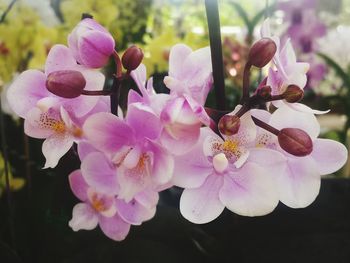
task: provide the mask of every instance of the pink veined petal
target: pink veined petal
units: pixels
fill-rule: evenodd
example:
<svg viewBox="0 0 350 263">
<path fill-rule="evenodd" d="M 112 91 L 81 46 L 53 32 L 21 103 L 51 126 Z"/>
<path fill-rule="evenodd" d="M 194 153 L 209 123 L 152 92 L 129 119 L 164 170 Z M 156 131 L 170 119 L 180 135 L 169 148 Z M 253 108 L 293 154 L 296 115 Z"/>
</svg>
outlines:
<svg viewBox="0 0 350 263">
<path fill-rule="evenodd" d="M 74 170 L 69 176 L 69 181 L 70 187 L 75 196 L 84 202 L 87 200 L 87 192 L 89 187 L 85 181 L 81 173 L 81 170 Z"/>
<path fill-rule="evenodd" d="M 99 225 L 104 234 L 111 239 L 117 241 L 121 241 L 125 239 L 129 232 L 130 228 L 130 224 L 121 219 L 117 212 L 112 218 L 108 218 L 103 216 L 99 216 Z"/>
<path fill-rule="evenodd" d="M 97 149 L 92 146 L 89 142 L 85 141 L 79 141 L 78 144 L 77 149 L 80 160 L 83 161 L 87 155 L 91 154 L 89 153 L 97 152 Z"/>
<path fill-rule="evenodd" d="M 159 117 L 157 117 L 150 107 L 144 105 L 140 103 L 128 104 L 128 111 L 125 119 L 126 121 L 134 131 L 135 133 L 136 140 L 142 141 L 146 138 L 153 140 L 157 139 L 160 135 L 162 127 Z"/>
<path fill-rule="evenodd" d="M 198 119 L 200 122 L 207 126 L 209 126 L 211 122 L 211 120 L 204 107 L 191 97 L 185 94 L 184 96 L 186 99 L 186 101 L 194 114 Z"/>
<path fill-rule="evenodd" d="M 197 188 L 201 186 L 204 182 L 207 177 L 213 172 L 213 167 L 212 163 L 208 159 L 208 157 L 204 155 L 203 148 L 203 143 L 207 135 L 207 133 L 201 129 L 201 134 L 199 139 L 195 146 L 191 151 L 186 154 L 175 157 L 175 161 L 174 174 L 172 181 L 174 185 L 185 188 Z"/>
<path fill-rule="evenodd" d="M 301 111 L 296 111 L 285 105 L 276 110 L 272 115 L 270 121 L 270 125 L 278 129 L 287 128 L 298 128 L 303 130 L 308 133 L 311 138 L 316 139 L 320 132 L 320 126 L 316 118 L 313 114 L 300 112 Z"/>
<path fill-rule="evenodd" d="M 319 110 L 315 110 L 303 104 L 299 103 L 286 103 L 286 105 L 287 105 L 294 110 L 297 111 L 305 113 L 316 114 L 325 114 L 331 111 L 329 110 L 321 111 Z"/>
<path fill-rule="evenodd" d="M 24 118 L 29 110 L 36 106 L 36 103 L 41 99 L 47 96 L 49 96 L 49 92 L 46 88 L 46 77 L 44 73 L 40 71 L 36 70 L 27 70 L 20 74 L 15 80 L 9 88 L 7 92 L 7 99 L 12 110 L 22 118 Z"/>
<path fill-rule="evenodd" d="M 348 157 L 348 152 L 345 146 L 338 142 L 332 140 L 326 139 L 316 139 L 313 143 L 313 150 L 311 156 L 317 164 L 317 167 L 321 175 L 324 175 L 332 173 L 338 170 L 345 164 Z"/>
<path fill-rule="evenodd" d="M 54 134 L 55 132 L 54 130 L 49 128 L 50 127 L 45 127 L 44 123 L 43 123 L 42 119 L 45 114 L 39 108 L 35 107 L 34 107 L 27 113 L 26 118 L 24 124 L 24 128 L 25 134 L 31 137 L 36 138 L 42 139 L 47 138 Z"/>
<path fill-rule="evenodd" d="M 168 100 L 164 106 L 164 107 L 161 113 L 160 117 L 163 123 L 172 123 L 176 121 L 183 107 L 184 107 L 185 99 L 181 96 L 182 97 L 177 97 L 174 99 Z"/>
<path fill-rule="evenodd" d="M 114 40 L 110 34 L 105 32 L 98 31 L 92 30 L 88 30 L 81 35 L 78 40 L 78 45 L 79 55 L 81 60 L 80 62 L 84 65 L 94 68 L 99 68 L 103 66 L 108 62 L 109 56 L 113 54 L 115 44 Z"/>
<path fill-rule="evenodd" d="M 52 72 L 62 70 L 74 70 L 78 66 L 69 48 L 63 45 L 59 44 L 58 45 L 54 45 L 50 50 L 46 60 L 45 69 L 45 74 L 47 75 L 51 73 Z"/>
<path fill-rule="evenodd" d="M 141 192 L 136 195 L 134 199 L 143 206 L 149 208 L 156 206 L 159 200 L 159 196 L 158 192 L 150 190 L 146 190 L 142 192 Z"/>
<path fill-rule="evenodd" d="M 192 50 L 187 46 L 183 44 L 177 44 L 172 47 L 170 51 L 169 58 L 169 76 L 176 78 L 181 79 L 184 70 L 183 67 L 184 60 L 191 54 Z"/>
<path fill-rule="evenodd" d="M 161 144 L 170 152 L 177 156 L 185 153 L 191 150 L 198 140 L 200 132 L 200 128 L 201 124 L 199 123 L 192 125 L 186 125 L 178 123 L 170 124 L 165 125 L 160 138 Z"/>
<path fill-rule="evenodd" d="M 128 95 L 128 105 L 134 103 L 142 103 L 144 99 L 143 98 L 139 93 L 132 89 L 130 89 Z"/>
<path fill-rule="evenodd" d="M 117 207 L 119 215 L 124 221 L 130 224 L 135 225 L 140 225 L 145 221 L 151 219 L 155 214 L 156 210 L 156 206 L 150 207 L 145 207 L 134 199 L 129 202 L 128 203 L 123 200 L 117 200 Z"/>
<path fill-rule="evenodd" d="M 317 165 L 313 159 L 314 158 L 307 156 L 309 157 L 296 158 L 292 157 L 288 159 L 288 167 L 286 171 L 278 177 L 278 180 L 277 180 L 280 198 L 280 201 L 286 205 L 292 208 L 303 208 L 311 204 L 316 198 L 319 192 L 320 186 L 320 176 Z"/>
<path fill-rule="evenodd" d="M 202 224 L 207 223 L 217 218 L 221 214 L 225 207 L 222 203 L 219 198 L 219 192 L 223 184 L 223 177 L 213 174 L 208 176 L 206 180 L 203 185 L 198 188 L 192 189 L 185 189 L 182 194 L 180 200 L 180 211 L 183 216 L 188 220 L 194 223 L 198 224 Z"/>
<path fill-rule="evenodd" d="M 43 143 L 42 147 L 42 151 L 46 159 L 46 163 L 45 164 L 44 169 L 49 168 L 54 168 L 58 163 L 58 162 L 63 155 L 67 153 L 72 146 L 74 141 L 73 137 L 66 133 L 62 134 L 55 134 L 46 139 Z"/>
<path fill-rule="evenodd" d="M 141 93 L 144 96 L 142 97 L 148 96 L 148 92 L 147 92 L 145 87 L 146 83 L 146 68 L 144 64 L 140 64 L 135 70 L 131 71 L 130 76 L 132 77 Z"/>
<path fill-rule="evenodd" d="M 265 215 L 273 211 L 277 205 L 279 200 L 278 197 L 278 193 L 273 179 L 267 175 L 267 171 L 261 166 L 250 162 L 248 162 L 234 173 L 224 176 L 224 184 L 220 191 L 220 200 L 228 209 L 237 214 L 245 216 L 260 216 Z"/>
<path fill-rule="evenodd" d="M 287 158 L 281 153 L 275 150 L 270 149 L 266 148 L 251 148 L 250 151 L 249 158 L 249 162 L 252 162 L 257 164 L 261 166 L 267 171 L 267 175 L 265 176 L 269 176 L 275 180 L 276 180 L 277 176 L 278 176 L 286 171 L 285 170 L 287 167 Z"/>
<path fill-rule="evenodd" d="M 200 77 L 204 80 L 208 78 L 205 76 L 209 76 L 212 72 L 211 56 L 211 52 L 209 47 L 205 47 L 196 50 L 190 53 L 186 58 L 183 63 L 182 68 L 184 76 L 181 77 L 189 80 Z"/>
<path fill-rule="evenodd" d="M 134 133 L 130 126 L 124 122 L 124 121 L 110 113 L 96 113 L 88 118 L 84 124 L 83 129 L 85 135 L 90 143 L 99 150 L 100 150 L 106 153 L 114 155 L 117 152 L 125 145 L 133 145 L 134 141 Z"/>
<path fill-rule="evenodd" d="M 174 157 L 158 144 L 154 142 L 149 141 L 146 149 L 153 154 L 152 158 L 153 158 L 153 165 L 151 174 L 152 178 L 152 181 L 157 185 L 162 185 L 168 183 L 171 179 L 173 175 L 174 169 Z"/>
<path fill-rule="evenodd" d="M 71 220 L 69 222 L 69 226 L 74 230 L 72 231 L 86 230 L 90 230 L 95 229 L 98 223 L 98 217 L 92 207 L 91 207 L 87 204 L 83 203 L 79 203 L 73 207 L 73 216 Z"/>
<path fill-rule="evenodd" d="M 118 183 L 116 171 L 112 165 L 107 159 L 103 153 L 99 152 L 94 152 L 87 155 L 83 160 L 81 165 L 81 169 L 83 176 L 87 183 L 97 191 L 106 194 L 110 195 L 117 194 L 119 190 L 119 185 Z"/>
</svg>

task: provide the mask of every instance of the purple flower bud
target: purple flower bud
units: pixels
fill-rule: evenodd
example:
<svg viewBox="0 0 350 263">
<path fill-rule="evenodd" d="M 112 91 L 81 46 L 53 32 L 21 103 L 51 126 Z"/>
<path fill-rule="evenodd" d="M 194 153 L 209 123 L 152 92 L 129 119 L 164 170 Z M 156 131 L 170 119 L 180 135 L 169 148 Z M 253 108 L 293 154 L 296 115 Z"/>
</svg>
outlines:
<svg viewBox="0 0 350 263">
<path fill-rule="evenodd" d="M 309 135 L 304 131 L 300 129 L 296 128 L 284 128 L 279 132 L 278 136 L 278 140 L 280 145 L 282 149 L 291 154 L 300 157 L 308 155 L 312 152 L 313 148 L 313 144 L 311 139 Z"/>
<path fill-rule="evenodd" d="M 52 93 L 58 96 L 65 98 L 75 98 L 81 95 L 82 92 L 86 85 L 86 81 L 84 77 L 81 72 L 72 70 L 63 70 L 59 71 L 56 71 L 49 74 L 46 81 L 46 88 Z"/>
<path fill-rule="evenodd" d="M 276 53 L 277 47 L 275 43 L 272 39 L 268 38 L 262 38 L 253 45 L 250 50 L 248 56 L 248 63 L 256 67 L 261 68 L 268 64 L 272 59 Z"/>
<path fill-rule="evenodd" d="M 109 32 L 103 27 L 94 20 L 90 18 L 85 18 L 75 27 L 68 37 L 68 45 L 72 52 L 76 60 L 81 64 L 88 67 L 95 68 L 99 68 L 104 66 L 108 61 L 109 57 L 113 54 L 115 46 L 115 42 L 113 38 Z"/>
<path fill-rule="evenodd" d="M 303 98 L 304 94 L 303 90 L 298 87 L 299 86 L 293 85 L 289 85 L 286 90 L 283 94 L 283 98 L 288 102 L 290 103 L 294 103 L 299 101 Z"/>
<path fill-rule="evenodd" d="M 227 136 L 231 136 L 237 133 L 240 127 L 240 118 L 235 115 L 224 115 L 220 120 L 218 124 L 218 126 L 220 133 Z"/>
<path fill-rule="evenodd" d="M 265 99 L 265 100 L 270 98 L 271 97 L 271 93 L 272 91 L 270 86 L 264 86 L 260 88 L 257 91 L 257 95 L 263 99 Z"/>
<path fill-rule="evenodd" d="M 130 71 L 135 70 L 140 64 L 143 58 L 143 53 L 141 49 L 134 45 L 130 47 L 124 52 L 124 53 L 122 57 L 122 63 L 124 68 Z"/>
</svg>

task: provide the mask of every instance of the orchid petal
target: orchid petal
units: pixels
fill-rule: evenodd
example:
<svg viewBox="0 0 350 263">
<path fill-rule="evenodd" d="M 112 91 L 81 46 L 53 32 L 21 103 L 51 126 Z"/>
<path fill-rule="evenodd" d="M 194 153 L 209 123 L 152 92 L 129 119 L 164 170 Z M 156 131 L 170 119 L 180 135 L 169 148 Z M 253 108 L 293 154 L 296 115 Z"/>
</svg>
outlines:
<svg viewBox="0 0 350 263">
<path fill-rule="evenodd" d="M 267 175 L 267 171 L 263 167 L 248 161 L 240 170 L 229 176 L 224 176 L 224 183 L 222 188 L 220 191 L 220 200 L 229 210 L 243 216 L 260 216 L 268 214 L 274 210 L 278 203 L 278 194 L 273 179 Z"/>
<path fill-rule="evenodd" d="M 51 136 L 45 140 L 42 146 L 42 151 L 46 159 L 46 163 L 45 164 L 44 169 L 49 168 L 54 168 L 58 163 L 58 162 L 63 155 L 67 153 L 72 146 L 74 141 L 73 137 L 65 133 L 66 134 L 55 134 Z"/>
<path fill-rule="evenodd" d="M 346 147 L 342 144 L 338 142 L 332 140 L 326 139 L 316 139 L 313 143 L 313 150 L 311 156 L 317 164 L 317 167 L 321 175 L 330 174 L 338 170 L 345 164 L 348 157 L 348 152 Z"/>
<path fill-rule="evenodd" d="M 72 231 L 86 230 L 90 230 L 95 229 L 98 223 L 98 217 L 93 209 L 88 205 L 84 203 L 80 203 L 76 205 L 75 205 L 73 209 L 73 216 L 71 220 L 69 222 L 69 226 L 74 230 Z"/>
<path fill-rule="evenodd" d="M 69 176 L 69 181 L 70 187 L 75 196 L 81 200 L 83 202 L 87 200 L 87 192 L 89 187 L 84 179 L 80 170 L 74 170 Z"/>
<path fill-rule="evenodd" d="M 222 186 L 223 182 L 223 178 L 214 174 L 207 178 L 203 185 L 198 188 L 192 189 L 185 189 L 182 194 L 180 200 L 180 211 L 183 216 L 188 220 L 194 223 L 198 224 L 202 224 L 207 223 L 217 218 L 221 214 L 225 207 L 222 203 L 219 198 L 219 192 Z"/>
<path fill-rule="evenodd" d="M 118 214 L 116 214 L 111 218 L 109 218 L 102 216 L 99 217 L 99 225 L 101 229 L 105 235 L 113 240 L 117 241 L 121 241 L 125 239 L 129 232 L 130 228 L 130 224 L 126 223 Z"/>
<path fill-rule="evenodd" d="M 296 158 L 292 157 L 288 159 L 288 167 L 286 171 L 277 178 L 278 188 L 279 189 L 280 201 L 286 205 L 292 208 L 303 208 L 311 204 L 316 198 L 319 192 L 320 186 L 320 176 L 317 165 L 312 157 L 308 157 Z"/>
<path fill-rule="evenodd" d="M 101 193 L 108 194 L 117 194 L 119 190 L 119 186 L 118 184 L 116 172 L 114 168 L 108 160 L 103 153 L 98 152 L 94 152 L 87 155 L 83 160 L 81 165 L 81 169 L 83 176 L 87 183 L 97 191 Z"/>
</svg>

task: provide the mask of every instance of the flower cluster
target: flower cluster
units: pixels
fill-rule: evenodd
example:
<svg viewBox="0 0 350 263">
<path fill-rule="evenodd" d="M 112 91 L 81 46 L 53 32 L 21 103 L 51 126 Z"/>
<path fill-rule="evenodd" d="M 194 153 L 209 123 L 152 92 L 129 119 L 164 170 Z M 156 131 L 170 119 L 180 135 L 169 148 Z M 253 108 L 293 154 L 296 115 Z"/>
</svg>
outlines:
<svg viewBox="0 0 350 263">
<path fill-rule="evenodd" d="M 48 55 L 44 72 L 33 70 L 24 71 L 11 86 L 7 94 L 10 105 L 19 116 L 25 119 L 25 133 L 32 137 L 45 139 L 42 150 L 46 160 L 45 168 L 54 168 L 65 153 L 76 143 L 82 167 L 69 175 L 69 181 L 72 191 L 80 201 L 73 209 L 73 217 L 69 224 L 74 231 L 94 229 L 98 225 L 107 236 L 114 240 L 123 240 L 127 235 L 131 225 L 138 225 L 154 216 L 160 192 L 173 186 L 184 188 L 180 201 L 180 210 L 183 216 L 194 223 L 207 223 L 219 216 L 225 207 L 237 214 L 248 216 L 261 216 L 272 212 L 280 201 L 291 208 L 300 208 L 311 204 L 318 195 L 321 175 L 331 173 L 342 167 L 347 157 L 347 149 L 342 145 L 334 141 L 318 138 L 320 127 L 314 114 L 325 113 L 311 109 L 301 103 L 308 65 L 297 61 L 290 41 L 281 46 L 280 39 L 270 34 L 267 22 L 262 28 L 263 37 L 253 45 L 249 53 L 243 76 L 243 98 L 233 111 L 218 111 L 204 107 L 208 95 L 213 85 L 211 55 L 209 47 L 193 51 L 186 45 L 178 44 L 171 48 L 169 56 L 169 72 L 163 83 L 171 90 L 169 94 L 155 93 L 151 78 L 147 80 L 146 68 L 141 62 L 143 56 L 141 50 L 133 46 L 126 51 L 121 59 L 114 49 L 115 43 L 110 33 L 91 18 L 84 18 L 68 37 L 68 46 L 54 45 Z M 248 94 L 250 67 L 264 67 L 273 61 L 267 77 L 260 83 L 253 95 Z M 129 90 L 127 101 L 128 108 L 125 116 L 117 110 L 119 90 L 122 86 L 122 80 L 130 76 L 139 90 Z M 96 70 L 106 65 L 110 56 L 115 59 L 117 69 L 112 90 L 103 90 L 104 75 Z M 278 109 L 272 113 L 257 107 L 272 105 Z M 110 95 L 110 100 L 106 97 L 97 95 Z M 122 65 L 127 73 L 122 73 Z"/>
</svg>

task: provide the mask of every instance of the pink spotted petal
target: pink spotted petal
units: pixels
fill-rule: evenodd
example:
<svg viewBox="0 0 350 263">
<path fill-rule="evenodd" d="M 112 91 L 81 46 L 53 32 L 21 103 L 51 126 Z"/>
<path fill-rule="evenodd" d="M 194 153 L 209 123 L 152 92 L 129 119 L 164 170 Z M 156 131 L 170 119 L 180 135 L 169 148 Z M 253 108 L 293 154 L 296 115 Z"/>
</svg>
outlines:
<svg viewBox="0 0 350 263">
<path fill-rule="evenodd" d="M 207 223 L 217 218 L 221 214 L 225 207 L 222 203 L 219 198 L 219 192 L 223 184 L 223 178 L 219 176 L 213 174 L 207 178 L 203 185 L 198 188 L 192 189 L 185 189 L 182 194 L 180 200 L 180 211 L 183 216 L 188 220 L 194 223 L 198 224 L 202 224 Z"/>
<path fill-rule="evenodd" d="M 46 88 L 46 77 L 44 73 L 40 71 L 36 70 L 27 70 L 20 74 L 15 80 L 9 88 L 7 92 L 7 99 L 12 110 L 21 117 L 24 118 L 29 110 L 36 106 L 37 102 L 50 94 Z"/>
<path fill-rule="evenodd" d="M 162 127 L 162 125 L 159 119 L 155 114 L 151 108 L 140 103 L 136 103 L 128 105 L 128 111 L 125 120 L 135 132 L 136 140 L 142 141 L 146 138 L 153 140 L 157 139 L 160 135 Z"/>
<path fill-rule="evenodd" d="M 87 192 L 89 187 L 83 177 L 80 170 L 74 170 L 69 176 L 69 181 L 70 187 L 75 196 L 84 202 L 87 200 Z"/>
<path fill-rule="evenodd" d="M 46 163 L 45 164 L 44 169 L 49 168 L 55 168 L 58 163 L 61 157 L 67 153 L 72 146 L 74 141 L 74 138 L 68 134 L 64 133 L 66 134 L 55 134 L 51 136 L 45 140 L 42 146 L 42 151 L 46 159 Z"/>
<path fill-rule="evenodd" d="M 220 192 L 220 200 L 228 209 L 237 214 L 245 216 L 261 216 L 272 212 L 278 204 L 278 193 L 275 186 L 274 181 L 267 173 L 269 173 L 263 167 L 251 162 L 247 162 L 241 169 L 229 176 L 225 176 L 224 180 L 224 184 Z"/>
<path fill-rule="evenodd" d="M 101 229 L 105 235 L 113 240 L 117 241 L 121 241 L 125 239 L 129 232 L 130 228 L 130 224 L 124 221 L 117 213 L 113 217 L 109 218 L 103 216 L 99 216 L 99 225 Z"/>
<path fill-rule="evenodd" d="M 83 127 L 84 134 L 92 145 L 98 149 L 106 153 L 113 155 L 120 150 L 123 146 L 128 145 L 132 145 L 134 141 L 134 134 L 132 129 L 126 123 L 116 116 L 112 114 L 108 113 L 96 113 L 87 119 Z"/>
<path fill-rule="evenodd" d="M 309 157 L 297 158 L 292 157 L 288 159 L 288 167 L 285 173 L 280 175 L 277 180 L 280 198 L 280 201 L 286 205 L 292 208 L 303 208 L 311 204 L 316 198 L 319 192 L 320 186 L 320 176 L 317 165 L 313 158 L 308 156 Z"/>
<path fill-rule="evenodd" d="M 117 206 L 118 212 L 121 218 L 126 222 L 133 225 L 141 225 L 142 223 L 143 222 L 148 220 L 152 218 L 155 214 L 156 210 L 156 206 L 150 207 L 145 207 L 134 199 L 129 202 L 128 203 L 122 200 L 118 200 L 117 202 Z"/>
<path fill-rule="evenodd" d="M 87 155 L 83 160 L 81 165 L 81 169 L 83 176 L 87 183 L 97 191 L 101 193 L 112 195 L 117 194 L 119 190 L 119 186 L 115 169 L 112 165 L 104 155 L 103 153 L 98 152 L 94 152 Z"/>
<path fill-rule="evenodd" d="M 278 129 L 287 128 L 298 128 L 303 130 L 309 134 L 312 139 L 316 139 L 320 132 L 320 126 L 316 118 L 313 114 L 300 112 L 301 111 L 296 111 L 285 105 L 276 110 L 272 115 L 269 124 L 274 127 Z"/>
<path fill-rule="evenodd" d="M 92 207 L 91 207 L 87 204 L 83 203 L 79 203 L 73 207 L 73 216 L 71 220 L 69 222 L 69 226 L 74 230 L 72 231 L 87 230 L 91 230 L 97 227 L 98 221 L 98 217 Z"/>
<path fill-rule="evenodd" d="M 45 69 L 45 74 L 47 75 L 51 73 L 52 72 L 62 70 L 72 70 L 76 69 L 78 65 L 77 64 L 69 48 L 63 45 L 59 44 L 58 45 L 54 45 L 50 50 L 46 60 Z"/>
<path fill-rule="evenodd" d="M 348 157 L 348 151 L 344 145 L 338 142 L 332 140 L 326 139 L 316 139 L 313 143 L 313 150 L 311 156 L 317 164 L 318 169 L 321 175 L 330 174 L 338 170 L 345 164 Z"/>
<path fill-rule="evenodd" d="M 27 135 L 34 138 L 44 139 L 49 137 L 55 133 L 55 131 L 45 126 L 42 120 L 44 114 L 39 108 L 35 107 L 34 107 L 27 113 L 26 118 L 24 124 L 24 130 Z"/>
</svg>

